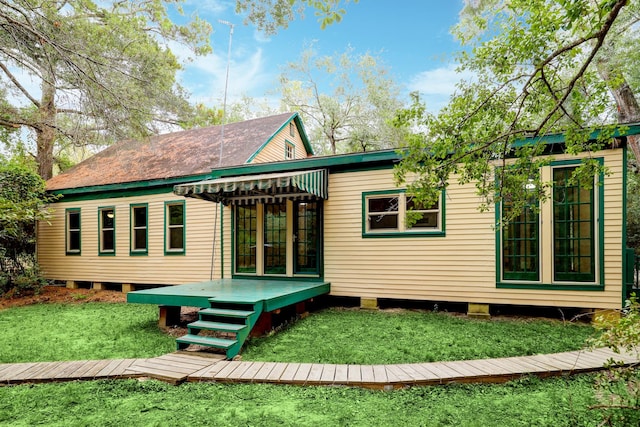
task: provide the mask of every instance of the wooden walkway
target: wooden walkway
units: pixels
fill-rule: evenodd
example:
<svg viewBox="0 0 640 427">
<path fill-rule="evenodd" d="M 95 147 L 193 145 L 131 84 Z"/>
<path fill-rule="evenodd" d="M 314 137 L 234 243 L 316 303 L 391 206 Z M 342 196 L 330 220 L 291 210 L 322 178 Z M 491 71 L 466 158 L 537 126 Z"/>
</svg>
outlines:
<svg viewBox="0 0 640 427">
<path fill-rule="evenodd" d="M 530 375 L 545 377 L 573 374 L 601 370 L 606 362 L 611 358 L 622 361 L 627 365 L 640 363 L 638 354 L 617 354 L 606 348 L 589 351 L 577 351 L 543 355 L 460 361 L 386 365 L 350 365 L 227 361 L 222 356 L 182 351 L 148 359 L 134 359 L 6 364 L 0 365 L 0 384 L 4 385 L 28 383 L 121 378 L 149 377 L 177 384 L 187 381 L 198 382 L 209 381 L 229 383 L 268 383 L 306 385 L 334 385 L 388 390 L 418 385 L 432 385 L 456 383 L 499 383 Z"/>
</svg>

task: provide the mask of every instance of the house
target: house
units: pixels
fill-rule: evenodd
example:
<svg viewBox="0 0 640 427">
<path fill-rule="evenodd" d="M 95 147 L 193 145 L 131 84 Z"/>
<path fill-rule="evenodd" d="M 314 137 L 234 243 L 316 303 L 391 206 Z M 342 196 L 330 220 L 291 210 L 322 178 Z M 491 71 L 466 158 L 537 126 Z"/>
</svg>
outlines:
<svg viewBox="0 0 640 427">
<path fill-rule="evenodd" d="M 396 150 L 313 157 L 298 115 L 275 116 L 225 126 L 224 146 L 219 146 L 218 127 L 158 136 L 145 143 L 130 141 L 115 145 L 48 182 L 48 189 L 64 196 L 53 206 L 55 214 L 51 225 L 39 224 L 38 257 L 47 278 L 75 282 L 124 283 L 127 291 L 138 285 L 174 285 L 214 280 L 224 281 L 231 291 L 247 283 L 266 289 L 290 282 L 330 284 L 330 295 L 360 298 L 362 306 L 376 306 L 378 299 L 402 299 L 469 303 L 469 313 L 486 314 L 491 304 L 612 309 L 620 308 L 626 295 L 628 267 L 625 244 L 626 150 L 624 134 L 602 151 L 571 155 L 564 153 L 563 135 L 552 135 L 541 138 L 552 161 L 540 171 L 545 182 L 553 182 L 551 199 L 539 205 L 539 213 L 529 212 L 499 228 L 502 206 L 480 213 L 474 184 L 458 185 L 454 179 L 435 205 L 418 210 L 422 216 L 412 227 L 405 223 L 405 212 L 413 206 L 410 194 L 394 185 L 393 167 L 401 158 Z M 598 159 L 611 174 L 596 176 L 591 190 L 571 184 L 566 178 L 586 155 Z M 133 292 L 130 301 L 174 305 L 188 302 L 169 288 Z M 631 125 L 625 134 L 640 134 L 640 125 Z M 207 306 L 207 294 L 189 302 Z"/>
<path fill-rule="evenodd" d="M 174 185 L 208 178 L 213 167 L 225 167 L 266 162 L 303 159 L 313 154 L 298 114 L 287 113 L 243 122 L 184 131 L 152 137 L 145 141 L 124 141 L 113 145 L 67 171 L 47 181 L 47 190 L 61 195 L 61 199 L 52 205 L 53 213 L 51 224 L 41 223 L 38 230 L 37 256 L 45 278 L 66 281 L 71 288 L 85 282 L 98 289 L 111 284 L 122 284 L 125 291 L 133 289 L 134 285 L 168 285 L 201 281 L 220 276 L 220 271 L 211 271 L 212 249 L 217 260 L 216 265 L 223 263 L 221 247 L 225 244 L 216 234 L 220 230 L 212 225 L 223 221 L 225 212 L 220 206 L 197 199 L 187 199 L 172 192 Z"/>
</svg>

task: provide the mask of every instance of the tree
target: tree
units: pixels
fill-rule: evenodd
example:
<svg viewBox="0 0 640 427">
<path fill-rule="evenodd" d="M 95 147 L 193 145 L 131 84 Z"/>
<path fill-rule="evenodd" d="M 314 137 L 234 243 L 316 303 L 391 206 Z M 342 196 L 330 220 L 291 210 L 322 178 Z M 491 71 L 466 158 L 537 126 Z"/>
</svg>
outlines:
<svg viewBox="0 0 640 427">
<path fill-rule="evenodd" d="M 36 288 L 42 284 L 35 261 L 35 250 L 36 222 L 40 220 L 47 220 L 49 213 L 44 206 L 52 199 L 46 194 L 44 182 L 35 171 L 35 165 L 19 157 L 9 160 L 0 156 L 0 295 L 11 290 L 18 292 Z"/>
<path fill-rule="evenodd" d="M 638 163 L 629 158 L 628 163 L 627 199 L 627 246 L 635 249 L 636 254 L 640 255 L 640 168 L 638 167 Z"/>
<path fill-rule="evenodd" d="M 502 197 L 514 198 L 523 207 L 528 196 L 523 184 L 533 177 L 541 198 L 545 197 L 547 187 L 539 179 L 537 171 L 545 160 L 535 159 L 543 144 L 512 150 L 512 143 L 521 138 L 561 131 L 567 134 L 567 152 L 596 151 L 609 141 L 614 123 L 640 120 L 639 110 L 630 82 L 638 77 L 633 63 L 620 67 L 625 49 L 639 44 L 632 27 L 637 20 L 638 1 L 616 0 L 479 0 L 468 1 L 453 32 L 468 48 L 459 55 L 460 70 L 472 71 L 476 78 L 461 83 L 448 105 L 436 115 L 430 115 L 417 104 L 399 116 L 398 124 L 406 126 L 420 126 L 424 131 L 411 139 L 408 154 L 397 171 L 398 182 L 404 182 L 424 200 L 435 200 L 439 190 L 447 185 L 452 174 L 457 173 L 462 182 L 476 182 L 478 192 L 485 200 L 482 208 Z M 593 161 L 587 161 L 578 171 L 574 179 L 593 174 L 602 169 Z M 516 163 L 500 168 L 495 175 L 493 164 L 513 155 Z M 589 136 L 595 128 L 603 130 L 595 142 Z M 634 152 L 640 152 L 636 142 L 628 138 Z"/>
<path fill-rule="evenodd" d="M 348 3 L 351 0 L 263 0 L 259 1 L 251 0 L 236 0 L 236 12 L 246 14 L 246 18 L 245 23 L 250 22 L 254 23 L 258 28 L 268 34 L 275 34 L 279 28 L 287 28 L 290 21 L 294 20 L 296 16 L 304 17 L 304 11 L 307 6 L 314 9 L 322 28 L 336 22 L 340 22 L 345 11 L 341 6 Z M 359 0 L 353 0 L 355 4 Z"/>
<path fill-rule="evenodd" d="M 55 144 L 64 142 L 75 145 L 94 144 L 102 145 L 125 137 L 142 137 L 179 122 L 183 114 L 190 111 L 184 92 L 176 83 L 175 77 L 180 65 L 167 46 L 170 41 L 191 47 L 196 55 L 210 51 L 208 37 L 210 26 L 196 17 L 187 25 L 176 25 L 169 20 L 166 7 L 173 5 L 179 8 L 179 0 L 97 2 L 90 0 L 0 0 L 0 127 L 7 129 L 29 129 L 34 137 L 39 174 L 46 180 L 52 176 Z M 31 81 L 38 82 L 34 88 Z"/>
<path fill-rule="evenodd" d="M 379 60 L 370 54 L 355 55 L 350 48 L 344 53 L 331 56 L 320 56 L 312 49 L 306 49 L 297 63 L 289 63 L 280 77 L 282 101 L 286 108 L 299 111 L 309 131 L 310 138 L 318 153 L 333 153 L 351 151 L 368 151 L 374 149 L 394 147 L 401 141 L 400 130 L 392 125 L 393 118 L 402 105 L 399 100 L 399 89 L 389 76 L 387 70 L 379 64 Z M 322 86 L 332 88 L 331 94 L 323 92 Z"/>
</svg>

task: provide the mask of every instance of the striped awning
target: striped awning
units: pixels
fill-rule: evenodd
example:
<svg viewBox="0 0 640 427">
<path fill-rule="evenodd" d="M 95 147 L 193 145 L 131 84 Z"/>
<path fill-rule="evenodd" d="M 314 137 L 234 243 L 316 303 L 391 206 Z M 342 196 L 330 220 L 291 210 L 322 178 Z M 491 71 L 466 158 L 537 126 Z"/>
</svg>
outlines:
<svg viewBox="0 0 640 427">
<path fill-rule="evenodd" d="M 247 205 L 247 204 L 280 202 L 288 199 L 305 201 L 328 198 L 327 171 L 322 169 L 320 170 L 298 171 L 282 173 L 230 177 L 178 185 L 174 186 L 174 194 L 187 197 L 197 198 L 226 204 Z"/>
</svg>

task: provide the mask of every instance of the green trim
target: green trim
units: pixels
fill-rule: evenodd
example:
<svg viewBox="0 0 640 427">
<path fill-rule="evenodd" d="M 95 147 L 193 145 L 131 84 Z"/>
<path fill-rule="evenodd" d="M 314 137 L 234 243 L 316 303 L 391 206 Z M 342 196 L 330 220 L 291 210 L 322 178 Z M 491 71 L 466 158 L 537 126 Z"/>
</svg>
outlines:
<svg viewBox="0 0 640 427">
<path fill-rule="evenodd" d="M 92 199 L 98 198 L 97 193 L 117 193 L 129 190 L 130 191 L 158 191 L 156 187 L 171 188 L 176 184 L 184 183 L 208 178 L 209 174 L 198 174 L 162 179 L 158 179 L 146 181 L 136 181 L 124 183 L 119 183 L 64 189 L 51 190 L 48 192 L 58 195 L 65 196 L 65 201 L 67 201 L 67 196 L 75 195 L 94 194 Z M 112 196 L 109 197 L 129 197 L 127 196 Z M 146 192 L 142 194 L 151 194 Z"/>
<path fill-rule="evenodd" d="M 298 113 L 294 113 L 291 117 L 280 126 L 259 148 L 247 159 L 245 163 L 250 163 L 268 146 L 271 141 L 293 121 L 296 125 L 302 141 L 308 154 L 313 155 L 314 153 L 305 131 L 301 120 Z"/>
<path fill-rule="evenodd" d="M 496 282 L 496 288 L 501 289 L 516 289 L 537 290 L 578 291 L 604 291 L 605 287 L 603 284 L 594 285 L 582 284 L 565 284 L 529 283 L 516 283 Z"/>
<path fill-rule="evenodd" d="M 230 214 L 231 228 L 231 277 L 235 276 L 236 260 L 235 251 L 236 245 L 236 240 L 235 236 L 236 232 L 236 211 L 232 204 L 229 208 L 231 212 Z"/>
<path fill-rule="evenodd" d="M 315 214 L 315 226 L 313 231 L 316 235 L 315 250 L 315 266 L 308 270 L 305 270 L 299 267 L 297 260 L 297 246 L 299 242 L 299 239 L 294 238 L 293 243 L 293 257 L 292 261 L 293 265 L 293 275 L 305 275 L 316 276 L 320 274 L 321 269 L 320 269 L 322 249 L 322 223 L 323 217 L 322 212 L 324 208 L 324 204 L 322 200 L 312 202 L 295 201 L 292 203 L 293 207 L 293 229 L 292 231 L 294 236 L 298 236 L 300 231 L 299 226 L 299 208 L 301 203 L 316 203 Z"/>
<path fill-rule="evenodd" d="M 252 269 L 247 268 L 245 272 L 239 271 L 241 272 L 236 271 L 237 267 L 237 243 L 238 241 L 237 236 L 238 228 L 237 224 L 239 212 L 239 208 L 248 208 L 252 206 L 242 206 L 234 205 L 232 212 L 232 274 L 241 273 L 255 275 L 258 271 L 258 252 L 257 248 L 258 242 L 262 242 L 262 239 L 257 231 L 258 229 L 258 225 L 257 221 L 261 221 L 258 215 L 258 204 L 254 205 L 251 205 L 255 207 L 256 223 L 256 252 L 255 267 Z"/>
<path fill-rule="evenodd" d="M 111 192 L 99 193 L 77 194 L 65 195 L 55 202 L 66 202 L 89 201 L 107 199 L 143 196 L 147 196 L 168 193 L 166 194 L 171 194 L 173 190 L 173 185 L 169 186 L 135 190 L 115 191 Z"/>
<path fill-rule="evenodd" d="M 66 208 L 65 211 L 65 254 L 71 256 L 80 256 L 81 254 L 82 221 L 81 208 Z M 69 243 L 68 239 L 69 233 L 69 213 L 78 213 L 79 226 L 78 233 L 78 250 L 69 250 Z"/>
<path fill-rule="evenodd" d="M 115 206 L 102 206 L 98 208 L 98 256 L 115 256 L 117 247 L 116 240 L 116 210 Z M 103 251 L 102 246 L 102 234 L 103 230 L 102 213 L 103 210 L 112 210 L 114 215 L 113 220 L 113 229 L 112 231 L 113 235 L 113 239 L 114 249 L 107 251 Z"/>
<path fill-rule="evenodd" d="M 566 140 L 564 133 L 556 133 L 555 134 L 551 134 L 533 137 L 518 139 L 511 144 L 513 148 L 542 143 L 546 145 L 557 144 L 564 144 Z M 621 125 L 614 130 L 612 137 L 620 137 L 640 134 L 640 124 L 636 123 L 637 124 Z M 591 131 L 589 138 L 591 140 L 597 140 L 602 131 L 600 130 Z M 627 131 L 620 131 L 621 127 L 626 127 Z"/>
<path fill-rule="evenodd" d="M 597 236 L 598 236 L 598 247 L 594 249 L 594 255 L 597 253 L 598 258 L 597 263 L 599 271 L 596 271 L 594 275 L 598 283 L 591 286 L 604 286 L 604 280 L 605 276 L 604 271 L 605 259 L 604 242 L 604 226 L 605 220 L 604 197 L 604 173 L 601 172 L 594 181 L 594 189 L 598 188 L 597 192 L 594 191 L 594 196 L 598 199 L 593 201 L 595 207 L 597 203 L 598 216 L 594 218 Z M 553 169 L 557 167 L 570 166 L 578 166 L 582 163 L 582 159 L 569 159 L 571 160 L 554 161 L 549 164 L 553 176 Z M 604 158 L 593 158 L 604 166 Z M 555 260 L 555 252 L 552 246 L 553 255 Z M 552 228 L 556 225 L 552 223 Z M 553 230 L 552 232 L 552 242 L 553 240 Z M 567 281 L 557 281 L 562 283 Z M 555 268 L 553 274 L 555 277 Z M 553 199 L 549 202 L 553 203 Z"/>
<path fill-rule="evenodd" d="M 622 186 L 622 256 L 623 263 L 622 265 L 623 271 L 623 287 L 621 307 L 624 307 L 629 292 L 627 287 L 630 281 L 628 276 L 629 268 L 628 262 L 630 261 L 627 255 L 627 213 L 628 169 L 628 153 L 627 146 L 626 143 L 623 147 L 623 151 Z"/>
<path fill-rule="evenodd" d="M 288 276 L 270 274 L 272 275 L 256 275 L 250 274 L 234 273 L 232 275 L 232 279 L 239 279 L 262 280 L 292 281 L 317 282 L 323 282 L 322 276 L 318 275 L 302 275 L 290 277 Z"/>
<path fill-rule="evenodd" d="M 172 256 L 175 255 L 186 255 L 186 203 L 184 199 L 181 200 L 165 201 L 164 204 L 164 222 L 163 226 L 164 230 L 164 255 Z M 168 245 L 169 241 L 167 238 L 168 234 L 168 210 L 169 206 L 175 206 L 177 205 L 181 205 L 183 210 L 182 214 L 183 216 L 182 229 L 182 233 L 183 237 L 182 239 L 183 245 L 182 249 L 168 249 Z"/>
<path fill-rule="evenodd" d="M 403 158 L 404 151 L 392 150 L 382 150 L 373 152 L 357 153 L 319 157 L 281 162 L 243 165 L 211 170 L 211 174 L 200 174 L 145 181 L 139 181 L 64 189 L 50 190 L 51 193 L 65 196 L 63 201 L 88 200 L 116 197 L 127 197 L 162 193 L 166 187 L 170 192 L 173 185 L 195 181 L 248 174 L 254 174 L 326 167 L 331 169 L 331 173 L 366 170 L 374 170 L 391 166 Z M 540 142 L 550 145 L 564 143 L 565 139 L 564 134 L 554 134 L 539 137 L 523 139 L 513 144 L 515 146 Z M 281 127 L 274 135 L 293 120 L 296 124 L 307 153 L 314 154 L 299 116 L 296 112 Z M 640 124 L 624 125 L 627 129 L 624 133 L 617 129 L 613 136 L 619 136 L 640 134 Z M 251 160 L 259 152 L 255 152 L 247 162 Z M 595 131 L 593 135 L 597 136 L 599 132 Z"/>
<path fill-rule="evenodd" d="M 322 280 L 324 272 L 324 218 L 324 202 L 319 209 L 320 213 L 319 222 L 319 229 L 318 244 L 319 252 L 318 261 L 319 265 L 317 274 L 294 273 L 293 277 L 280 275 L 268 274 L 258 275 L 257 270 L 257 252 L 256 255 L 256 272 L 250 273 L 245 273 L 236 271 L 236 226 L 237 214 L 236 210 L 237 206 L 230 207 L 231 223 L 231 278 L 240 279 L 253 279 L 268 280 L 272 279 L 285 280 L 294 280 L 315 281 Z M 260 216 L 256 218 L 260 221 Z M 257 234 L 257 238 L 261 237 Z"/>
<path fill-rule="evenodd" d="M 361 195 L 361 236 L 364 238 L 408 238 L 431 237 L 446 237 L 446 203 L 445 190 L 442 190 L 440 197 L 440 229 L 431 231 L 413 231 L 409 230 L 401 231 L 377 232 L 367 232 L 367 208 L 366 201 L 367 197 L 374 196 L 400 194 L 405 194 L 407 189 L 396 189 L 394 190 L 383 190 L 364 192 Z M 398 218 L 398 226 L 404 219 Z"/>
<path fill-rule="evenodd" d="M 537 255 L 536 253 L 537 266 L 536 271 L 523 271 L 507 273 L 503 270 L 504 260 L 504 244 L 502 236 L 502 221 L 503 211 L 502 213 L 503 204 L 501 201 L 496 204 L 495 209 L 498 214 L 498 218 L 496 224 L 500 224 L 499 228 L 500 232 L 498 236 L 498 244 L 497 253 L 500 260 L 500 268 L 502 276 L 497 278 L 498 282 L 502 280 L 517 281 L 523 281 L 540 282 L 541 267 L 540 265 L 541 259 L 541 218 L 539 213 L 536 213 L 537 220 L 536 227 L 537 234 L 536 237 L 536 241 Z M 539 200 L 535 200 L 536 209 L 540 208 Z M 526 215 L 526 211 L 524 209 L 522 213 Z"/>
<path fill-rule="evenodd" d="M 495 210 L 496 235 L 495 243 L 496 288 L 513 289 L 569 290 L 580 291 L 601 291 L 605 290 L 604 257 L 604 174 L 598 174 L 597 181 L 593 184 L 598 187 L 597 198 L 598 214 L 595 224 L 597 228 L 598 244 L 596 251 L 598 258 L 599 271 L 595 272 L 599 283 L 590 284 L 592 283 L 559 281 L 551 284 L 535 282 L 524 283 L 503 281 L 502 274 L 501 229 L 500 225 L 501 217 L 500 203 L 496 203 Z M 552 162 L 548 166 L 551 170 L 555 167 L 580 165 L 583 159 L 572 159 Z M 545 233 L 551 233 L 553 240 L 553 224 L 544 228 L 540 226 L 539 231 L 540 241 L 542 241 L 541 235 Z M 595 158 L 603 165 L 604 165 L 604 158 Z M 539 247 L 541 253 L 545 248 Z M 542 270 L 542 263 L 538 266 Z M 547 203 L 553 203 L 552 199 Z"/>
<path fill-rule="evenodd" d="M 291 142 L 287 139 L 285 139 L 284 154 L 284 159 L 286 160 L 295 159 L 296 155 L 296 148 L 295 144 Z M 291 156 L 290 158 L 287 154 L 289 150 L 290 147 L 291 149 Z"/>
<path fill-rule="evenodd" d="M 220 219 L 220 265 L 221 263 L 220 275 L 221 279 L 224 279 L 224 206 L 222 203 L 218 203 L 220 211 L 219 213 Z"/>
<path fill-rule="evenodd" d="M 257 174 L 279 172 L 284 172 L 311 169 L 331 168 L 332 173 L 341 170 L 350 171 L 365 167 L 369 168 L 376 163 L 384 163 L 388 167 L 392 167 L 394 162 L 398 161 L 403 157 L 395 150 L 385 150 L 381 151 L 362 153 L 355 153 L 340 155 L 320 157 L 311 157 L 311 158 L 277 162 L 250 164 L 212 170 L 210 178 L 213 179 L 236 176 Z"/>
<path fill-rule="evenodd" d="M 136 203 L 134 204 L 130 204 L 130 237 L 129 241 L 130 245 L 130 256 L 144 256 L 148 255 L 149 245 L 149 212 L 148 203 Z M 146 246 L 144 250 L 138 249 L 134 249 L 133 242 L 135 237 L 134 228 L 134 216 L 133 214 L 134 208 L 139 208 L 141 207 L 146 208 L 145 215 L 146 213 L 146 229 L 145 227 L 146 235 Z"/>
</svg>

